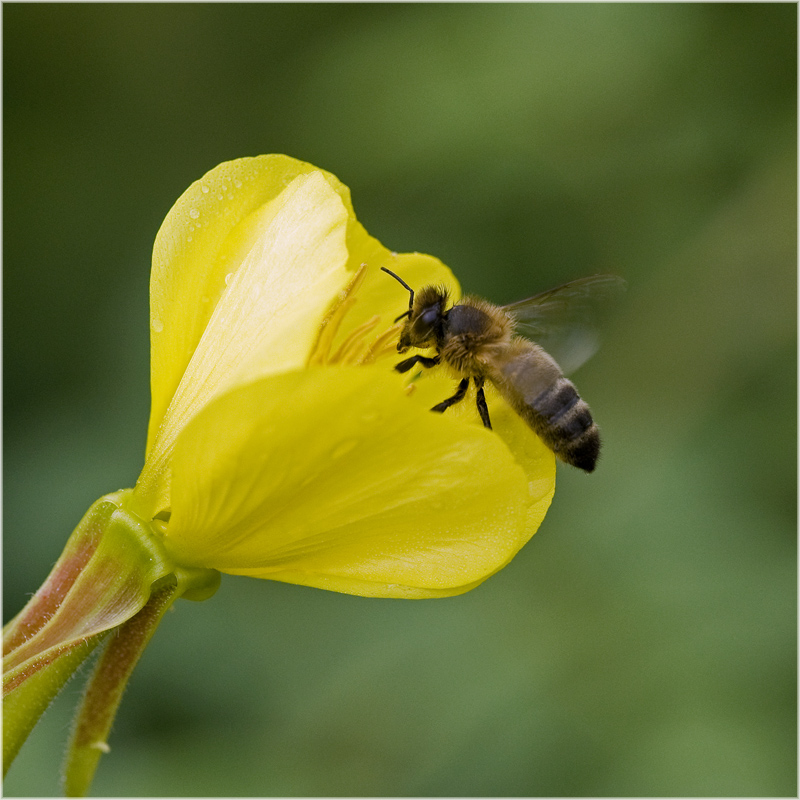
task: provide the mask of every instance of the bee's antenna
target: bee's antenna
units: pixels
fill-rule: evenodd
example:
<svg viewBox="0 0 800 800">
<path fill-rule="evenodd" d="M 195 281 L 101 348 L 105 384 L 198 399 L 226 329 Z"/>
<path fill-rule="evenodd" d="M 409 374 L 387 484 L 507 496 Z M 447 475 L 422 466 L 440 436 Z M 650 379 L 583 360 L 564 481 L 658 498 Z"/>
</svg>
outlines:
<svg viewBox="0 0 800 800">
<path fill-rule="evenodd" d="M 406 282 L 393 272 L 385 267 L 381 267 L 381 270 L 385 272 L 397 280 L 404 288 L 408 290 L 410 294 L 409 309 L 393 321 L 396 322 L 395 323 L 407 316 L 411 316 L 413 308 L 414 298 L 415 294 L 414 291 Z"/>
</svg>

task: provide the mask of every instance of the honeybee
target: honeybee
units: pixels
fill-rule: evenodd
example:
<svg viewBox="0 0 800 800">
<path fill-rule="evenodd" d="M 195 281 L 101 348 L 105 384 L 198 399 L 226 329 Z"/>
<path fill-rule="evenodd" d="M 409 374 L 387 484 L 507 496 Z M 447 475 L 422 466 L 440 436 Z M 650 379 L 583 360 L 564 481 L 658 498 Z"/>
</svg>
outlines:
<svg viewBox="0 0 800 800">
<path fill-rule="evenodd" d="M 409 308 L 394 321 L 405 320 L 396 349 L 403 354 L 411 348 L 436 348 L 436 356 L 413 355 L 394 366 L 402 374 L 418 365 L 427 368 L 444 363 L 461 379 L 454 394 L 430 409 L 440 413 L 465 398 L 471 379 L 475 386 L 477 410 L 485 427 L 492 429 L 484 391 L 485 380 L 490 381 L 510 406 L 562 461 L 590 473 L 594 470 L 600 450 L 600 435 L 589 408 L 563 373 L 577 368 L 596 351 L 598 342 L 594 332 L 593 312 L 626 287 L 623 279 L 612 275 L 597 275 L 573 281 L 514 304 L 498 306 L 476 297 L 467 297 L 448 308 L 448 293 L 443 287 L 427 286 L 416 292 L 396 274 L 381 267 L 410 293 Z M 561 366 L 548 351 L 559 354 Z"/>
</svg>

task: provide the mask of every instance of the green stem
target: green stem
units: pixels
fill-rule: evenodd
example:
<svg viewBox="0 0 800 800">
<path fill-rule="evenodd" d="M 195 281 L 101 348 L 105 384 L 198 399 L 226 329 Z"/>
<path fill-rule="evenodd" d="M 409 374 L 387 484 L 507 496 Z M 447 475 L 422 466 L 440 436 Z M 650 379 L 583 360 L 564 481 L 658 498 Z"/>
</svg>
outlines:
<svg viewBox="0 0 800 800">
<path fill-rule="evenodd" d="M 81 707 L 76 718 L 64 768 L 64 790 L 67 797 L 83 797 L 88 793 L 101 755 L 109 750 L 106 741 L 128 680 L 136 664 L 164 614 L 176 598 L 178 591 L 177 583 L 173 583 L 154 593 L 142 610 L 113 633 L 88 683 Z"/>
<path fill-rule="evenodd" d="M 9 692 L 3 703 L 3 772 L 4 776 L 25 741 L 40 717 L 61 689 L 82 663 L 91 653 L 102 637 L 98 636 L 92 639 L 67 646 L 60 652 L 50 653 L 47 662 L 34 665 L 28 674 L 23 674 L 18 690 Z"/>
</svg>

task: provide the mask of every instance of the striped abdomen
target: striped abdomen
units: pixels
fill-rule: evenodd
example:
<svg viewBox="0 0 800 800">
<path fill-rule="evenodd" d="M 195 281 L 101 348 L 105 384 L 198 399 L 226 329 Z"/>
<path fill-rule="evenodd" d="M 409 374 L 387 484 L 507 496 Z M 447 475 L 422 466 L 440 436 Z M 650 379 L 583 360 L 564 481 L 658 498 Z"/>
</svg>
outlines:
<svg viewBox="0 0 800 800">
<path fill-rule="evenodd" d="M 530 415 L 536 418 L 534 429 L 559 458 L 572 465 L 588 472 L 594 471 L 600 448 L 599 431 L 593 421 L 589 407 L 579 396 L 573 384 L 562 376 L 557 382 L 533 399 L 529 406 Z"/>
<path fill-rule="evenodd" d="M 571 465 L 589 472 L 594 471 L 600 448 L 600 436 L 588 406 L 580 397 L 575 387 L 562 373 L 555 361 L 538 346 L 524 340 L 515 340 L 507 355 L 492 371 L 490 378 L 507 401 L 560 459 Z"/>
</svg>

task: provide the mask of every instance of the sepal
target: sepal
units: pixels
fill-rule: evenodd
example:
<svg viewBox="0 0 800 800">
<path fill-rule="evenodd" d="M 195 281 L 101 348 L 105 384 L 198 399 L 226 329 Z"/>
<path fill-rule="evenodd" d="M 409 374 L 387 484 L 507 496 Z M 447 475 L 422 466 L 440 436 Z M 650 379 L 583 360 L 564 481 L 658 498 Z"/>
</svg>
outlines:
<svg viewBox="0 0 800 800">
<path fill-rule="evenodd" d="M 5 628 L 3 634 L 3 754 L 5 771 L 43 712 L 62 687 L 108 631 L 119 627 L 145 607 L 154 592 L 169 584 L 175 586 L 173 598 L 186 593 L 195 599 L 204 599 L 214 593 L 220 581 L 217 571 L 179 568 L 167 554 L 154 527 L 135 515 L 127 506 L 131 496 L 131 489 L 104 496 L 92 505 L 71 536 L 64 551 L 45 582 L 22 611 Z"/>
</svg>

